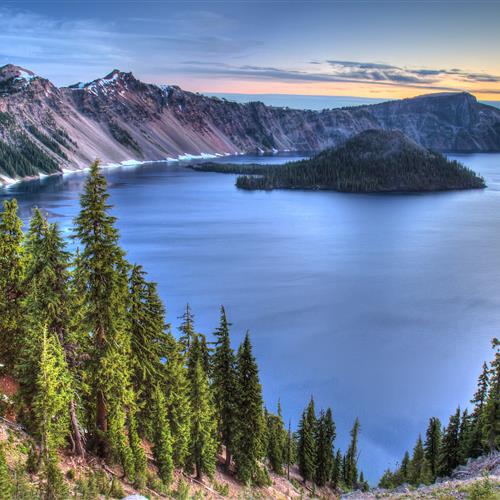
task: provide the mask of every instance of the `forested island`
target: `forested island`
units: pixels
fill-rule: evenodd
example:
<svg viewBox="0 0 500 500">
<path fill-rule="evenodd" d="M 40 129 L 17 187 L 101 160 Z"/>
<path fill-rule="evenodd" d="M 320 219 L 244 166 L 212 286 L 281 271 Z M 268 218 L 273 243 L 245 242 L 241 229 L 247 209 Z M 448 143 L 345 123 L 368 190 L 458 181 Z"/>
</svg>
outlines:
<svg viewBox="0 0 500 500">
<path fill-rule="evenodd" d="M 285 422 L 279 401 L 274 412 L 264 405 L 257 361 L 248 332 L 237 350 L 232 348 L 230 322 L 222 306 L 219 324 L 211 334 L 198 332 L 190 306 L 186 306 L 177 334 L 167 324 L 164 307 L 156 288 L 140 265 L 129 263 L 120 243 L 104 176 L 96 163 L 91 167 L 71 234 L 77 248 L 70 252 L 57 224 L 50 223 L 42 212 L 35 208 L 28 230 L 24 232 L 15 199 L 5 201 L 0 217 L 0 498 L 57 500 L 68 499 L 123 498 L 126 493 L 140 492 L 151 498 L 218 498 L 225 495 L 235 498 L 336 497 L 343 492 L 369 489 L 359 465 L 361 423 L 355 419 L 345 451 L 336 446 L 336 426 L 331 408 L 318 410 L 312 397 L 294 426 Z M 412 457 L 406 454 L 398 470 L 386 473 L 381 483 L 389 488 L 405 481 L 417 485 L 434 481 L 468 459 L 500 449 L 500 348 L 496 340 L 494 360 L 483 369 L 471 414 L 453 413 L 443 434 L 438 419 L 431 419 L 426 443 L 419 438 Z M 281 482 L 283 490 L 271 489 Z"/>
<path fill-rule="evenodd" d="M 320 190 L 330 190 L 355 193 L 394 192 L 418 192 L 475 189 L 485 188 L 484 179 L 457 161 L 451 161 L 441 154 L 429 150 L 419 145 L 398 131 L 367 130 L 356 135 L 337 148 L 329 148 L 309 159 L 292 162 L 279 166 L 222 164 L 208 163 L 192 166 L 194 170 L 244 174 L 237 178 L 236 184 L 238 188 L 253 190 L 291 189 Z"/>
</svg>

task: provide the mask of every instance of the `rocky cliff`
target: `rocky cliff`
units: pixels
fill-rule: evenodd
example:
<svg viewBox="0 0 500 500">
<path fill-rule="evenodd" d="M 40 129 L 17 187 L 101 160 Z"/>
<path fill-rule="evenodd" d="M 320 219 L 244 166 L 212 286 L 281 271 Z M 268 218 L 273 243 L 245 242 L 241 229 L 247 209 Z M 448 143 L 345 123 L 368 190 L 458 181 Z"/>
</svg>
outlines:
<svg viewBox="0 0 500 500">
<path fill-rule="evenodd" d="M 104 163 L 114 163 L 132 159 L 141 160 L 160 160 L 190 154 L 285 150 L 319 150 L 336 145 L 358 132 L 368 129 L 399 129 L 422 146 L 441 151 L 500 151 L 500 110 L 480 103 L 471 95 L 466 93 L 436 94 L 367 106 L 327 110 L 319 112 L 270 107 L 260 103 L 240 104 L 185 91 L 175 86 L 160 86 L 141 82 L 131 74 L 115 70 L 104 78 L 59 89 L 49 81 L 17 66 L 9 65 L 0 68 L 0 181 L 84 167 L 98 156 Z"/>
</svg>

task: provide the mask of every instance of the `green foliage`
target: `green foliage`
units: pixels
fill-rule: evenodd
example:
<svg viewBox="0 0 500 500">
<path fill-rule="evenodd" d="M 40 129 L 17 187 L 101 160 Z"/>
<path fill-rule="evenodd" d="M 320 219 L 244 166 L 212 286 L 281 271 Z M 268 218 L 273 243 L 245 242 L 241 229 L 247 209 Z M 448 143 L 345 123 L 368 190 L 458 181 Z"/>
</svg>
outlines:
<svg viewBox="0 0 500 500">
<path fill-rule="evenodd" d="M 181 352 L 181 344 L 176 341 L 171 333 L 167 333 L 167 359 L 165 364 L 164 373 L 166 392 L 166 402 L 169 426 L 171 432 L 174 464 L 179 467 L 183 467 L 187 457 L 190 439 L 190 420 L 191 416 L 190 397 L 190 385 L 188 380 L 186 368 L 184 364 L 184 357 Z"/>
<path fill-rule="evenodd" d="M 357 466 L 358 456 L 358 444 L 360 425 L 359 420 L 356 418 L 352 429 L 350 434 L 351 436 L 351 442 L 345 457 L 344 478 L 346 486 L 351 489 L 356 487 L 358 479 L 358 470 Z"/>
<path fill-rule="evenodd" d="M 333 488 L 339 488 L 340 484 L 343 477 L 342 462 L 342 454 L 339 448 L 336 453 L 331 477 L 331 481 Z"/>
<path fill-rule="evenodd" d="M 64 483 L 62 474 L 58 467 L 57 451 L 65 442 L 69 432 L 69 404 L 71 397 L 71 378 L 58 337 L 48 334 L 44 328 L 41 338 L 41 348 L 36 385 L 36 391 L 33 401 L 33 410 L 37 434 L 40 445 L 40 454 L 42 462 L 42 473 L 43 481 L 41 485 L 42 497 L 46 499 L 55 499 L 64 497 Z"/>
<path fill-rule="evenodd" d="M 217 446 L 216 435 L 216 425 L 215 412 L 207 375 L 202 366 L 202 362 L 199 356 L 195 355 L 189 369 L 190 391 L 190 406 L 191 410 L 190 429 L 190 442 L 186 464 L 189 470 L 195 469 L 196 477 L 200 480 L 205 473 L 211 478 L 215 470 Z M 199 351 L 196 337 L 190 349 L 195 350 L 195 354 Z"/>
<path fill-rule="evenodd" d="M 190 489 L 188 484 L 185 480 L 181 478 L 178 483 L 177 488 L 177 489 L 173 492 L 172 497 L 177 500 L 188 500 L 190 497 Z"/>
<path fill-rule="evenodd" d="M 13 117 L 10 113 L 6 112 L 0 112 L 0 127 L 3 128 L 8 128 L 13 125 L 15 121 Z"/>
<path fill-rule="evenodd" d="M 490 375 L 490 383 L 487 400 L 484 409 L 484 414 L 482 420 L 483 445 L 487 450 L 492 451 L 500 449 L 500 343 L 497 339 L 493 339 L 493 347 L 495 350 L 495 357 L 491 364 Z"/>
<path fill-rule="evenodd" d="M 161 360 L 166 356 L 165 309 L 158 295 L 155 283 L 147 282 L 141 266 L 136 265 L 132 268 L 129 281 L 129 320 L 131 339 L 131 349 L 132 381 L 139 405 L 144 434 L 149 435 L 155 424 L 151 419 L 151 412 L 152 392 L 156 384 L 164 374 L 164 366 Z"/>
<path fill-rule="evenodd" d="M 184 314 L 178 319 L 182 319 L 182 322 L 179 328 L 180 335 L 179 340 L 181 347 L 181 351 L 183 355 L 187 355 L 190 350 L 192 342 L 197 335 L 194 329 L 194 315 L 193 315 L 189 304 L 187 304 Z"/>
<path fill-rule="evenodd" d="M 481 480 L 473 482 L 471 485 L 463 489 L 466 494 L 468 499 L 473 500 L 494 500 L 498 499 L 499 494 L 499 490 L 498 486 L 496 487 L 492 480 L 488 477 L 486 477 Z"/>
<path fill-rule="evenodd" d="M 229 467 L 231 459 L 231 452 L 235 430 L 236 394 L 237 390 L 236 383 L 235 356 L 230 344 L 230 335 L 229 331 L 230 323 L 228 323 L 224 307 L 221 306 L 220 324 L 214 335 L 216 337 L 214 353 L 212 357 L 212 384 L 214 395 L 214 401 L 218 419 L 218 431 L 221 438 L 221 442 L 226 448 L 226 467 Z"/>
<path fill-rule="evenodd" d="M 439 467 L 441 443 L 442 438 L 441 423 L 439 419 L 435 417 L 430 418 L 428 427 L 426 432 L 425 451 L 425 456 L 429 465 L 431 475 L 434 480 L 436 479 L 438 473 Z M 404 478 L 401 482 L 405 482 Z"/>
<path fill-rule="evenodd" d="M 6 461 L 3 445 L 0 442 L 0 498 L 5 499 L 11 498 L 13 490 L 13 481 L 9 470 Z"/>
<path fill-rule="evenodd" d="M 471 434 L 469 446 L 469 456 L 474 457 L 478 457 L 484 452 L 483 435 L 483 430 L 484 408 L 487 402 L 490 382 L 489 381 L 489 368 L 486 362 L 483 365 L 482 372 L 479 377 L 477 385 L 477 389 L 471 402 L 474 406 L 471 418 Z"/>
<path fill-rule="evenodd" d="M 4 201 L 3 210 L 0 214 L 0 290 L 2 290 L 0 297 L 0 363 L 4 365 L 7 370 L 13 370 L 18 360 L 19 349 L 23 331 L 23 315 L 24 311 L 22 301 L 24 294 L 24 266 L 23 257 L 24 253 L 22 243 L 23 239 L 22 222 L 17 213 L 17 203 L 15 199 Z"/>
<path fill-rule="evenodd" d="M 413 453 L 409 469 L 409 477 L 410 481 L 413 485 L 418 486 L 421 484 L 429 484 L 432 480 L 429 464 L 426 458 L 422 440 L 419 434 Z"/>
<path fill-rule="evenodd" d="M 298 435 L 298 459 L 299 471 L 305 482 L 306 481 L 313 481 L 315 477 L 316 467 L 316 455 L 317 451 L 316 446 L 317 419 L 315 414 L 314 399 L 311 397 L 310 403 L 304 411 L 299 424 Z"/>
<path fill-rule="evenodd" d="M 440 456 L 440 461 L 439 474 L 443 476 L 447 476 L 460 464 L 459 447 L 459 440 L 460 418 L 461 416 L 459 407 L 456 412 L 450 416 L 449 423 L 443 434 Z"/>
<path fill-rule="evenodd" d="M 152 449 L 155 462 L 158 468 L 159 475 L 164 484 L 171 484 L 174 465 L 173 461 L 172 440 L 168 418 L 167 409 L 165 398 L 157 384 L 153 393 L 153 419 L 155 423 L 153 434 L 153 447 Z"/>
<path fill-rule="evenodd" d="M 82 313 L 81 326 L 84 330 L 91 333 L 92 346 L 87 369 L 88 378 L 95 404 L 95 423 L 91 429 L 96 452 L 103 457 L 111 455 L 114 459 L 120 461 L 129 476 L 133 478 L 133 460 L 126 435 L 127 409 L 135 404 L 135 397 L 131 383 L 132 369 L 130 361 L 131 341 L 128 331 L 129 319 L 127 308 L 129 301 L 128 278 L 127 274 L 128 266 L 124 259 L 124 255 L 118 244 L 118 232 L 115 227 L 115 218 L 109 214 L 110 206 L 107 201 L 109 196 L 106 190 L 106 180 L 99 170 L 98 161 L 92 165 L 83 193 L 80 198 L 81 210 L 75 221 L 75 236 L 83 247 L 77 263 L 76 273 L 80 282 L 85 284 L 82 291 L 84 308 Z"/>
<path fill-rule="evenodd" d="M 250 484 L 260 483 L 266 479 L 261 473 L 261 461 L 265 455 L 265 422 L 263 410 L 262 390 L 259 379 L 258 368 L 252 350 L 249 334 L 247 333 L 243 342 L 240 346 L 237 354 L 236 373 L 237 394 L 236 403 L 236 423 L 234 439 L 234 456 L 237 476 L 243 483 Z"/>
<path fill-rule="evenodd" d="M 317 486 L 324 486 L 330 481 L 334 467 L 333 444 L 336 435 L 336 431 L 331 409 L 329 407 L 326 412 L 321 412 L 318 422 L 316 451 L 317 449 L 315 478 Z"/>
<path fill-rule="evenodd" d="M 286 462 L 287 458 L 288 432 L 285 430 L 281 411 L 281 406 L 279 401 L 278 404 L 278 410 L 276 415 L 269 413 L 266 414 L 267 426 L 267 455 L 271 469 L 276 473 L 282 475 L 284 472 L 283 468 Z"/>
</svg>

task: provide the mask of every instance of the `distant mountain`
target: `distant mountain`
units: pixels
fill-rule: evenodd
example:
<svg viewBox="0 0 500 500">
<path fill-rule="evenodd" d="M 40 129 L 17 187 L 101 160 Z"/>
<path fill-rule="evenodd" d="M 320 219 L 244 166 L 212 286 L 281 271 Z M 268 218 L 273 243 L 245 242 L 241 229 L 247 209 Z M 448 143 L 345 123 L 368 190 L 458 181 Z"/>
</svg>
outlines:
<svg viewBox="0 0 500 500">
<path fill-rule="evenodd" d="M 299 189 L 332 190 L 347 192 L 417 192 L 485 188 L 484 180 L 458 162 L 449 160 L 441 154 L 433 152 L 419 145 L 399 131 L 367 130 L 358 134 L 336 148 L 327 149 L 310 159 L 293 162 L 280 166 L 260 167 L 260 170 L 250 167 L 250 173 L 242 166 L 239 171 L 246 174 L 237 179 L 236 186 L 246 189 Z M 226 166 L 230 172 L 232 167 Z M 204 170 L 211 170 L 205 166 Z"/>
<path fill-rule="evenodd" d="M 373 105 L 327 110 L 320 112 L 271 107 L 258 102 L 241 104 L 185 91 L 175 86 L 160 86 L 141 82 L 131 74 L 115 70 L 103 78 L 58 89 L 49 81 L 21 67 L 9 65 L 0 68 L 0 179 L 32 176 L 85 167 L 98 156 L 105 164 L 133 160 L 158 160 L 186 155 L 283 150 L 320 150 L 339 144 L 358 132 L 368 129 L 399 129 L 423 147 L 444 151 L 500 151 L 500 110 L 480 103 L 470 93 L 437 94 Z"/>
</svg>

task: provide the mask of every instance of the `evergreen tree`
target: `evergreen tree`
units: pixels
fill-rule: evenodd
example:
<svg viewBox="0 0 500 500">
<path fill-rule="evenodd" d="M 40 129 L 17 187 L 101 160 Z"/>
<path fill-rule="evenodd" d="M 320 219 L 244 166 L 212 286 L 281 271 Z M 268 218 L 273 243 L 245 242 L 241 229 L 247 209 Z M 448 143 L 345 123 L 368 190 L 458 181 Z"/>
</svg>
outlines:
<svg viewBox="0 0 500 500">
<path fill-rule="evenodd" d="M 42 498 L 49 500 L 62 498 L 64 494 L 64 480 L 58 466 L 57 450 L 64 444 L 69 433 L 69 404 L 71 397 L 71 379 L 60 343 L 57 337 L 48 335 L 44 328 L 41 338 L 41 347 L 35 396 L 33 402 L 33 409 L 35 417 L 37 437 L 40 443 L 40 455 L 43 467 L 43 482 L 41 486 Z"/>
<path fill-rule="evenodd" d="M 75 236 L 83 246 L 76 271 L 80 276 L 80 282 L 85 284 L 83 301 L 82 328 L 89 332 L 93 345 L 89 353 L 88 382 L 91 389 L 94 402 L 92 407 L 95 418 L 95 423 L 92 429 L 96 452 L 103 457 L 111 456 L 120 461 L 130 475 L 133 471 L 131 455 L 127 435 L 127 409 L 136 404 L 131 384 L 132 371 L 130 360 L 130 344 L 128 307 L 129 303 L 128 278 L 127 274 L 128 266 L 124 259 L 124 255 L 118 244 L 118 232 L 115 226 L 115 218 L 109 214 L 108 194 L 106 188 L 106 180 L 99 170 L 98 161 L 91 166 L 89 176 L 80 199 L 81 210 L 75 221 Z"/>
<path fill-rule="evenodd" d="M 483 411 L 487 401 L 489 385 L 489 368 L 486 362 L 483 365 L 482 372 L 478 379 L 477 389 L 471 402 L 474 406 L 471 417 L 471 434 L 468 453 L 468 456 L 475 458 L 481 455 L 484 451 L 483 440 Z"/>
<path fill-rule="evenodd" d="M 333 421 L 331 409 L 329 407 L 326 412 L 321 412 L 318 423 L 317 438 L 317 443 L 316 447 L 317 451 L 316 483 L 320 486 L 324 486 L 330 481 L 334 465 L 333 444 L 336 434 L 335 425 Z"/>
<path fill-rule="evenodd" d="M 490 375 L 490 383 L 487 400 L 484 409 L 482 433 L 483 431 L 483 446 L 490 452 L 500 449 L 500 341 L 494 339 L 492 343 L 495 350 L 495 357 L 491 364 Z"/>
<path fill-rule="evenodd" d="M 23 334 L 23 312 L 22 301 L 24 294 L 24 282 L 23 241 L 22 222 L 17 213 L 17 203 L 14 199 L 4 201 L 3 210 L 0 214 L 0 288 L 1 292 L 0 297 L 0 364 L 4 365 L 5 369 L 11 371 L 17 364 L 21 338 Z"/>
<path fill-rule="evenodd" d="M 245 484 L 261 484 L 266 482 L 267 478 L 259 463 L 265 457 L 265 423 L 263 409 L 262 391 L 259 379 L 258 368 L 252 350 L 249 334 L 247 333 L 243 342 L 238 350 L 236 368 L 236 385 L 237 389 L 236 408 L 236 421 L 233 447 L 237 476 Z"/>
<path fill-rule="evenodd" d="M 209 387 L 207 375 L 202 366 L 201 358 L 195 355 L 194 360 L 189 369 L 191 417 L 190 422 L 191 427 L 190 434 L 190 443 L 187 464 L 188 469 L 195 469 L 196 477 L 200 481 L 204 473 L 211 477 L 215 471 L 217 447 L 215 410 L 214 410 L 211 392 Z M 190 351 L 196 343 L 196 337 L 194 342 L 191 346 Z"/>
<path fill-rule="evenodd" d="M 181 351 L 183 355 L 187 355 L 191 347 L 192 342 L 195 336 L 197 335 L 194 329 L 194 316 L 188 302 L 184 314 L 178 319 L 182 319 L 182 322 L 179 328 L 180 335 L 179 340 L 181 347 Z"/>
<path fill-rule="evenodd" d="M 410 482 L 416 486 L 423 484 L 427 484 L 431 482 L 431 474 L 430 470 L 429 465 L 425 456 L 424 446 L 420 434 L 414 448 L 411 462 L 410 473 Z"/>
<path fill-rule="evenodd" d="M 134 407 L 133 409 L 129 409 L 128 416 L 128 436 L 131 456 L 133 461 L 133 477 L 135 487 L 141 489 L 146 485 L 147 460 L 139 433 L 137 418 L 137 412 Z M 128 478 L 132 478 L 130 474 Z"/>
<path fill-rule="evenodd" d="M 298 436 L 299 434 L 298 449 L 298 459 L 299 471 L 304 481 L 305 482 L 315 480 L 317 451 L 316 446 L 317 418 L 316 420 L 314 401 L 312 397 L 307 407 L 304 411 L 301 419 L 299 423 Z"/>
<path fill-rule="evenodd" d="M 362 471 L 360 472 L 359 481 L 359 486 L 361 490 L 361 491 L 365 492 L 369 491 L 369 486 L 368 482 L 364 479 L 364 475 Z"/>
<path fill-rule="evenodd" d="M 286 462 L 288 434 L 284 427 L 281 411 L 281 406 L 278 400 L 278 409 L 276 415 L 269 413 L 266 414 L 267 424 L 267 433 L 268 439 L 267 454 L 271 468 L 276 474 L 283 475 L 283 468 Z"/>
<path fill-rule="evenodd" d="M 439 474 L 443 476 L 449 476 L 454 469 L 459 465 L 459 440 L 460 418 L 460 409 L 458 408 L 455 413 L 450 416 L 449 423 L 444 432 L 440 454 L 440 463 Z"/>
<path fill-rule="evenodd" d="M 440 457 L 441 441 L 442 437 L 441 424 L 440 420 L 435 417 L 430 418 L 428 427 L 426 433 L 425 450 L 425 454 L 430 470 L 431 475 L 434 480 L 436 479 L 439 469 Z"/>
<path fill-rule="evenodd" d="M 340 449 L 337 449 L 337 452 L 335 456 L 334 466 L 332 471 L 332 475 L 331 479 L 333 488 L 335 489 L 339 488 L 342 481 L 343 475 L 342 466 L 343 462 L 342 457 L 343 459 Z"/>
<path fill-rule="evenodd" d="M 410 457 L 408 451 L 406 451 L 399 467 L 396 474 L 395 473 L 394 478 L 398 484 L 402 484 L 410 481 L 411 468 L 411 464 Z"/>
<path fill-rule="evenodd" d="M 230 467 L 231 457 L 232 441 L 234 437 L 236 401 L 236 383 L 235 356 L 230 344 L 230 334 L 229 330 L 230 324 L 227 320 L 225 309 L 221 305 L 220 324 L 214 334 L 216 338 L 214 353 L 212 359 L 212 374 L 215 406 L 218 418 L 218 429 L 221 441 L 225 447 L 226 455 L 226 469 Z"/>
<path fill-rule="evenodd" d="M 472 437 L 472 428 L 471 415 L 470 417 L 466 408 L 462 414 L 460 427 L 459 432 L 459 448 L 458 459 L 460 464 L 465 464 L 468 458 L 471 445 L 470 445 Z"/>
<path fill-rule="evenodd" d="M 394 476 L 394 475 L 390 469 L 385 469 L 384 473 L 379 481 L 379 485 L 378 486 L 383 489 L 391 489 L 395 487 L 396 486 L 396 482 Z"/>
<path fill-rule="evenodd" d="M 166 485 L 171 484 L 174 465 L 173 462 L 172 439 L 170 431 L 170 426 L 168 418 L 165 398 L 158 385 L 153 390 L 153 417 L 155 422 L 153 440 L 153 446 L 152 450 L 156 465 L 157 465 L 160 478 Z"/>
<path fill-rule="evenodd" d="M 345 476 L 346 486 L 350 488 L 355 488 L 357 484 L 358 476 L 357 461 L 358 463 L 358 442 L 360 426 L 359 420 L 356 418 L 352 429 L 350 434 L 351 436 L 351 442 L 346 455 Z"/>
<path fill-rule="evenodd" d="M 289 421 L 288 431 L 287 433 L 286 440 L 285 457 L 285 461 L 288 481 L 290 478 L 290 467 L 295 461 L 295 446 L 294 448 L 295 441 L 293 438 L 291 427 L 291 421 Z"/>
<path fill-rule="evenodd" d="M 3 446 L 0 442 L 0 498 L 5 499 L 9 499 L 13 497 L 13 489 L 14 491 L 13 483 L 6 460 Z"/>
<path fill-rule="evenodd" d="M 141 266 L 136 265 L 132 268 L 129 281 L 130 296 L 129 317 L 131 340 L 131 360 L 133 372 L 132 379 L 140 410 L 141 420 L 143 424 L 143 434 L 150 435 L 155 422 L 151 420 L 152 392 L 156 384 L 164 373 L 164 368 L 162 360 L 166 355 L 165 313 L 163 305 L 158 295 L 155 283 L 146 282 L 145 273 Z"/>
<path fill-rule="evenodd" d="M 65 359 L 72 376 L 72 395 L 69 406 L 71 421 L 73 451 L 80 456 L 84 455 L 83 437 L 78 418 L 75 372 L 76 362 L 75 351 L 78 340 L 75 333 L 71 328 L 71 318 L 74 308 L 70 290 L 69 253 L 57 225 L 49 224 L 40 211 L 35 208 L 26 238 L 25 249 L 26 273 L 25 278 L 26 291 L 25 300 L 25 323 L 27 327 L 20 345 L 21 353 L 17 369 L 17 377 L 20 383 L 20 395 L 24 400 L 26 408 L 31 408 L 37 374 L 34 369 L 40 354 L 40 324 L 46 325 L 47 333 L 57 337 L 63 349 Z"/>
<path fill-rule="evenodd" d="M 173 456 L 174 464 L 179 467 L 183 467 L 188 453 L 190 435 L 190 386 L 184 361 L 184 357 L 181 351 L 181 346 L 169 331 L 167 335 L 166 348 L 167 353 L 166 362 L 164 366 L 165 374 L 164 376 L 166 389 L 166 403 L 169 426 L 171 434 L 173 451 Z"/>
</svg>

